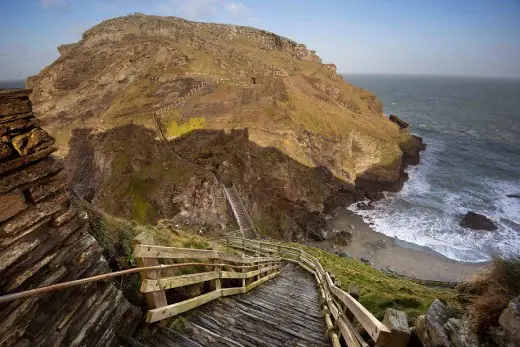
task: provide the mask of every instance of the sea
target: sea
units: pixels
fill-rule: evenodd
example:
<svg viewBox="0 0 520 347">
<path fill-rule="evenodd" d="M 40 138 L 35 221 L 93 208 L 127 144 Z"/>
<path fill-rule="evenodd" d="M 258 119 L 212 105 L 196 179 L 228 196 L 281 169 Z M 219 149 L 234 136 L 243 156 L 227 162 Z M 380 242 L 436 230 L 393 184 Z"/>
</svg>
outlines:
<svg viewBox="0 0 520 347">
<path fill-rule="evenodd" d="M 20 88 L 24 88 L 24 80 L 14 80 L 10 81 L 0 81 L 0 89 Z"/>
<path fill-rule="evenodd" d="M 376 203 L 373 211 L 359 211 L 355 205 L 347 207 L 358 214 L 378 232 L 414 245 L 425 247 L 451 259 L 467 262 L 485 262 L 496 256 L 520 255 L 520 199 L 507 197 L 508 194 L 520 194 L 520 80 L 489 78 L 398 75 L 357 75 L 346 74 L 345 80 L 374 93 L 384 104 L 385 115 L 394 114 L 410 123 L 410 131 L 422 137 L 427 146 L 426 151 L 422 152 L 420 165 L 407 168 L 409 179 L 402 190 L 397 193 L 385 193 L 386 199 Z M 486 215 L 496 223 L 498 231 L 481 231 L 466 229 L 459 226 L 460 221 L 469 210 Z"/>
</svg>

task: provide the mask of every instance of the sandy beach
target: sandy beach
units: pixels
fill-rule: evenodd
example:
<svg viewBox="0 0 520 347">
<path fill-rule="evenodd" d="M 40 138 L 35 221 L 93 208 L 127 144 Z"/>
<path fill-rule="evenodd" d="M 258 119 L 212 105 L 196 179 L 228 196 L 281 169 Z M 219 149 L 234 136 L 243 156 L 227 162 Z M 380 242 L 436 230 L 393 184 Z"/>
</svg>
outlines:
<svg viewBox="0 0 520 347">
<path fill-rule="evenodd" d="M 376 232 L 357 215 L 343 208 L 338 208 L 333 215 L 334 217 L 328 221 L 328 228 L 346 230 L 352 233 L 352 242 L 347 246 L 334 245 L 327 241 L 314 245 L 332 252 L 345 251 L 355 258 L 363 257 L 369 260 L 375 267 L 395 271 L 396 273 L 421 279 L 454 282 L 462 281 L 480 269 L 486 267 L 489 263 L 475 263 L 459 262 L 445 257 L 425 247 L 422 247 L 389 237 Z"/>
</svg>

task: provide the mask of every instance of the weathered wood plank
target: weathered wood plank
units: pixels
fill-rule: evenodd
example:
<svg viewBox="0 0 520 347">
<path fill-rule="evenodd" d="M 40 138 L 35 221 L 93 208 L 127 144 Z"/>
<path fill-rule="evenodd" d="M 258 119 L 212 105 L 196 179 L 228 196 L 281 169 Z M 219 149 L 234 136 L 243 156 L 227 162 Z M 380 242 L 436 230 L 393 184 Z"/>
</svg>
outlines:
<svg viewBox="0 0 520 347">
<path fill-rule="evenodd" d="M 257 281 L 250 284 L 245 287 L 246 288 L 246 292 L 265 282 L 270 279 L 280 274 L 280 272 L 276 272 L 268 276 L 264 277 Z"/>
<path fill-rule="evenodd" d="M 256 270 L 242 273 L 240 272 L 234 272 L 222 271 L 221 274 L 221 278 L 224 279 L 237 279 L 248 278 L 261 274 L 268 272 L 268 271 L 277 269 L 280 267 L 277 265 L 269 267 L 265 267 L 261 269 Z"/>
<path fill-rule="evenodd" d="M 149 310 L 146 316 L 146 322 L 150 323 L 165 319 L 187 311 L 202 305 L 213 300 L 222 296 L 222 290 L 216 290 L 200 296 L 177 303 Z"/>
<path fill-rule="evenodd" d="M 388 328 L 379 321 L 363 306 L 351 296 L 347 293 L 336 287 L 333 284 L 330 288 L 331 293 L 347 307 L 355 316 L 359 322 L 375 342 L 381 332 L 385 333 L 389 333 Z"/>
<path fill-rule="evenodd" d="M 164 291 L 156 291 L 144 294 L 148 303 L 148 307 L 154 309 L 160 307 L 167 306 L 167 301 L 166 296 Z M 141 246 L 141 243 L 145 242 L 151 244 L 154 242 L 152 233 L 145 232 L 138 235 L 133 239 L 134 252 L 135 254 L 135 249 Z M 142 267 L 160 265 L 157 259 L 149 259 L 141 257 L 135 256 L 136 262 L 138 267 Z M 154 271 L 139 272 L 140 276 L 143 281 L 150 279 L 152 280 L 160 277 L 160 270 L 152 270 Z"/>
<path fill-rule="evenodd" d="M 152 279 L 146 279 L 142 281 L 141 290 L 144 293 L 157 291 L 180 287 L 202 282 L 211 280 L 218 279 L 220 275 L 219 271 L 211 271 L 213 272 L 208 272 L 191 274 L 165 278 L 150 280 Z"/>
<path fill-rule="evenodd" d="M 181 258 L 188 259 L 208 259 L 217 258 L 217 252 L 213 250 L 202 250 L 198 249 L 178 248 L 170 247 L 141 244 L 134 247 L 134 256 L 144 258 L 160 258 L 177 259 Z"/>
<path fill-rule="evenodd" d="M 222 296 L 227 296 L 239 294 L 246 293 L 246 288 L 244 287 L 236 287 L 234 288 L 230 288 L 222 289 Z"/>
<path fill-rule="evenodd" d="M 341 316 L 337 322 L 337 324 L 342 335 L 348 347 L 362 347 L 355 336 L 355 333 L 351 330 L 350 326 L 345 322 L 344 317 Z"/>
</svg>

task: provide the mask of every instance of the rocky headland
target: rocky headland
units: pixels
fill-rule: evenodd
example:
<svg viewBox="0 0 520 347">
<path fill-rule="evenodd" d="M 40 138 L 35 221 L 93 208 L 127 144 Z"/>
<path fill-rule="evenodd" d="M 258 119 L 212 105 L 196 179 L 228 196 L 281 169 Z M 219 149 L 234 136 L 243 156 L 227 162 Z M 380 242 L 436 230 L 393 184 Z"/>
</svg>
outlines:
<svg viewBox="0 0 520 347">
<path fill-rule="evenodd" d="M 296 42 L 262 30 L 239 26 L 191 22 L 179 18 L 151 16 L 137 14 L 106 21 L 85 32 L 80 42 L 59 46 L 60 58 L 27 81 L 35 111 L 45 129 L 56 138 L 59 156 L 64 158 L 72 189 L 76 194 L 109 213 L 144 224 L 155 224 L 159 219 L 168 218 L 209 231 L 232 227 L 233 218 L 219 187 L 207 172 L 212 171 L 222 183 L 235 185 L 262 234 L 289 240 L 304 240 L 311 230 L 325 227 L 325 215 L 337 206 L 372 196 L 382 190 L 398 190 L 406 179 L 403 169 L 407 164 L 417 164 L 420 150 L 425 149 L 421 139 L 410 134 L 404 121 L 384 117 L 381 102 L 370 92 L 346 83 L 332 64 L 323 64 L 315 52 Z M 158 127 L 164 131 L 166 142 L 162 141 Z"/>
</svg>

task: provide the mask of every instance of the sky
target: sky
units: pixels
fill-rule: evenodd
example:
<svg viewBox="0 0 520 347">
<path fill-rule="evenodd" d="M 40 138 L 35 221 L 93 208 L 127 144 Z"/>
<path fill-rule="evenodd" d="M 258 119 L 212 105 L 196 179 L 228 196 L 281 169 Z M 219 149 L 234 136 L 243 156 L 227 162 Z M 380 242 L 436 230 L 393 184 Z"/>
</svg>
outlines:
<svg viewBox="0 0 520 347">
<path fill-rule="evenodd" d="M 520 78 L 520 0 L 87 0 L 0 0 L 0 80 L 18 80 L 35 74 L 58 58 L 57 45 L 79 41 L 84 31 L 104 20 L 137 12 L 148 14 L 176 16 L 191 20 L 227 23 L 257 27 L 288 37 L 316 51 L 325 63 L 335 63 L 341 73 L 365 73 L 459 75 Z"/>
</svg>

